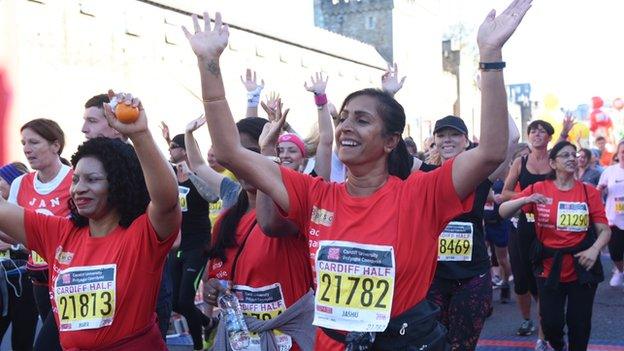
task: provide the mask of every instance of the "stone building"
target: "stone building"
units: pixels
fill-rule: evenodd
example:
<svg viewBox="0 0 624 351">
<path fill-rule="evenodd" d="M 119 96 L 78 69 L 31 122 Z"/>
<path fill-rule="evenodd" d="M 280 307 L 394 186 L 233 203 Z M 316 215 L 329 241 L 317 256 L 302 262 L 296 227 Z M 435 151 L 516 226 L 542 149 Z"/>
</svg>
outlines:
<svg viewBox="0 0 624 351">
<path fill-rule="evenodd" d="M 314 0 L 315 12 L 315 25 L 322 28 L 356 39 L 374 46 L 384 59 L 389 62 L 393 62 L 393 19 L 392 12 L 394 5 L 394 0 Z"/>
</svg>

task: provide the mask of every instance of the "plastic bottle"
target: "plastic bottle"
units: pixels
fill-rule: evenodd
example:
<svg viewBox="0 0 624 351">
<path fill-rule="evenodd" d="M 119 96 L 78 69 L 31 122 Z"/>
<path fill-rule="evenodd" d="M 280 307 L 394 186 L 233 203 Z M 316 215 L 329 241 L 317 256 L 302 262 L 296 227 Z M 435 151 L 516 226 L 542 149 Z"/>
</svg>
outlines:
<svg viewBox="0 0 624 351">
<path fill-rule="evenodd" d="M 233 350 L 237 351 L 246 349 L 250 343 L 250 335 L 239 304 L 237 297 L 228 290 L 219 297 L 218 302 L 219 306 L 221 309 L 221 318 L 226 324 L 226 328 L 230 345 Z M 222 287 L 227 288 L 228 286 L 228 281 L 221 281 Z"/>
</svg>

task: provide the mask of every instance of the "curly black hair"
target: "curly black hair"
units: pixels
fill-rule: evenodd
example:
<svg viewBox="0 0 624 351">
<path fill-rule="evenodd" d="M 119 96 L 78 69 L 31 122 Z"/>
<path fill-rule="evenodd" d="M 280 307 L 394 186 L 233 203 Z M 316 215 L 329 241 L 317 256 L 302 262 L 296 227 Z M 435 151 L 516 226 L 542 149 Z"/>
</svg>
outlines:
<svg viewBox="0 0 624 351">
<path fill-rule="evenodd" d="M 79 160 L 85 157 L 94 157 L 101 162 L 106 173 L 109 185 L 107 202 L 113 208 L 117 210 L 120 215 L 119 225 L 125 228 L 129 227 L 134 220 L 145 212 L 150 201 L 149 195 L 139 160 L 133 147 L 121 140 L 99 137 L 87 141 L 78 147 L 77 152 L 71 157 L 71 164 L 75 168 Z M 82 227 L 88 225 L 88 218 L 79 215 L 73 200 L 69 199 L 69 206 L 71 213 L 71 219 L 77 227 Z"/>
</svg>

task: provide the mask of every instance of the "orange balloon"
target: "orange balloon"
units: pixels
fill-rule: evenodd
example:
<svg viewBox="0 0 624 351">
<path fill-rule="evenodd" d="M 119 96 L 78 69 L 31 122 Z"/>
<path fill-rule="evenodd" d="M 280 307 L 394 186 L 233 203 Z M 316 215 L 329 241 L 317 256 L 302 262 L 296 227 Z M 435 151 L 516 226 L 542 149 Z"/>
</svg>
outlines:
<svg viewBox="0 0 624 351">
<path fill-rule="evenodd" d="M 128 124 L 133 123 L 138 119 L 139 115 L 139 108 L 131 106 L 124 103 L 120 103 L 116 105 L 115 114 L 117 118 L 120 122 Z"/>
</svg>

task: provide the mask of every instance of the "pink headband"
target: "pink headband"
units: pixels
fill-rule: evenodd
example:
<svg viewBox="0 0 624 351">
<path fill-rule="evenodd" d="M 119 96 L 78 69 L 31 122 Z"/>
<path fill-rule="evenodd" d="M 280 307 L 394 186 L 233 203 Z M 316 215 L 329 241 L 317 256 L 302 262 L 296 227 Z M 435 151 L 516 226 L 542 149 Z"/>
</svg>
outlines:
<svg viewBox="0 0 624 351">
<path fill-rule="evenodd" d="M 295 144 L 298 148 L 302 154 L 304 158 L 307 157 L 306 152 L 305 146 L 302 140 L 296 135 L 291 133 L 281 135 L 278 139 L 278 144 L 282 142 L 290 142 Z"/>
</svg>

